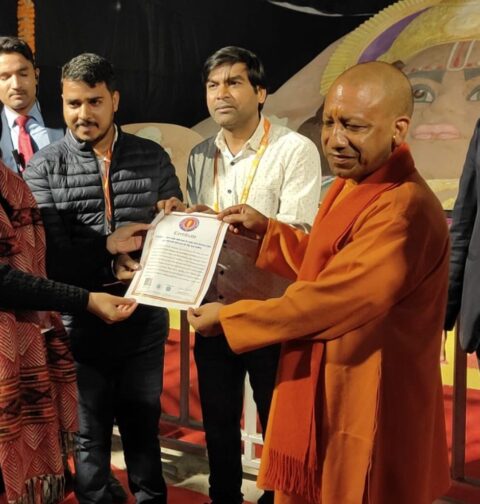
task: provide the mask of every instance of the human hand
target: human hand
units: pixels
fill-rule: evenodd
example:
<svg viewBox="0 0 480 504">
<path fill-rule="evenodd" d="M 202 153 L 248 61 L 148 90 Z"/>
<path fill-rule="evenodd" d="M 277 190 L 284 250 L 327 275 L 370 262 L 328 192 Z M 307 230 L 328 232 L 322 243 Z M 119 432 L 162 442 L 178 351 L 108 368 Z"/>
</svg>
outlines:
<svg viewBox="0 0 480 504">
<path fill-rule="evenodd" d="M 201 204 L 197 204 L 188 208 L 186 212 L 188 213 L 197 212 L 211 214 L 216 214 L 219 212 L 216 212 L 211 208 L 206 205 Z"/>
<path fill-rule="evenodd" d="M 119 254 L 114 260 L 114 272 L 117 279 L 123 282 L 128 283 L 133 277 L 136 271 L 140 270 L 140 264 L 129 256 L 128 254 Z"/>
<path fill-rule="evenodd" d="M 255 238 L 260 239 L 265 235 L 268 225 L 268 218 L 250 206 L 245 204 L 240 204 L 228 208 L 219 213 L 217 218 L 229 224 L 229 230 L 234 233 L 244 234 L 248 236 L 254 235 Z"/>
<path fill-rule="evenodd" d="M 138 250 L 142 247 L 146 231 L 150 228 L 150 224 L 138 223 L 131 224 L 128 224 L 118 228 L 111 234 L 107 238 L 106 249 L 113 255 L 124 254 Z"/>
<path fill-rule="evenodd" d="M 159 200 L 156 204 L 156 208 L 157 212 L 164 211 L 166 215 L 170 214 L 173 211 L 185 212 L 187 208 L 186 205 L 177 198 L 176 197 L 172 197 L 166 200 Z"/>
<path fill-rule="evenodd" d="M 223 332 L 219 318 L 219 311 L 224 305 L 216 302 L 206 304 L 194 309 L 195 308 L 189 308 L 187 314 L 187 320 L 193 327 L 193 328 L 203 336 L 217 336 Z"/>
<path fill-rule="evenodd" d="M 135 300 L 111 295 L 106 293 L 95 292 L 89 294 L 87 309 L 89 312 L 95 315 L 108 324 L 110 324 L 127 319 L 135 310 L 138 304 Z"/>
</svg>

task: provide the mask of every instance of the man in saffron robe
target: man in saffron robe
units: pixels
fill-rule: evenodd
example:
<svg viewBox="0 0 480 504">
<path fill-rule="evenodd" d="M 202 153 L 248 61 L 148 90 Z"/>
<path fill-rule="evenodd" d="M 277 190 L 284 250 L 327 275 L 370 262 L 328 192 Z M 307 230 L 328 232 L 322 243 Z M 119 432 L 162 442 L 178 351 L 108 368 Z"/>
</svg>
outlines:
<svg viewBox="0 0 480 504">
<path fill-rule="evenodd" d="M 189 320 L 196 330 L 209 337 L 223 331 L 233 351 L 243 352 L 281 341 L 282 351 L 258 483 L 260 487 L 275 489 L 275 504 L 429 504 L 449 488 L 449 479 L 439 355 L 448 277 L 449 234 L 440 204 L 416 170 L 405 140 L 413 107 L 410 83 L 400 71 L 387 63 L 371 62 L 351 67 L 335 81 L 327 95 L 323 117 L 322 145 L 332 171 L 338 176 L 320 208 L 310 235 L 273 220 L 242 204 L 223 211 L 218 218 L 263 237 L 256 265 L 296 280 L 279 298 L 262 301 L 244 300 L 225 306 L 215 302 L 189 311 Z"/>
</svg>

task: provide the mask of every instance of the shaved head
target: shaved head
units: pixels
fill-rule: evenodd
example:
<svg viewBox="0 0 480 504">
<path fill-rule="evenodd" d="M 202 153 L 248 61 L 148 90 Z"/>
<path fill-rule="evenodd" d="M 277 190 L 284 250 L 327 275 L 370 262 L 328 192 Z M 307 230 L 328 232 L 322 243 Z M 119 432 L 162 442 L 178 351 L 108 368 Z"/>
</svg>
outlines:
<svg viewBox="0 0 480 504">
<path fill-rule="evenodd" d="M 403 72 L 394 66 L 385 62 L 374 61 L 356 65 L 348 69 L 344 72 L 336 79 L 331 88 L 332 89 L 337 85 L 347 82 L 351 85 L 359 88 L 366 87 L 371 87 L 377 90 L 379 99 L 385 100 L 385 104 L 394 115 L 411 117 L 413 112 L 413 91 L 409 80 Z"/>
<path fill-rule="evenodd" d="M 368 62 L 351 67 L 338 77 L 332 85 L 325 98 L 323 114 L 322 147 L 332 172 L 338 176 L 352 179 L 359 182 L 379 168 L 388 160 L 394 150 L 405 141 L 413 109 L 413 95 L 410 83 L 406 76 L 394 66 L 381 62 Z"/>
</svg>

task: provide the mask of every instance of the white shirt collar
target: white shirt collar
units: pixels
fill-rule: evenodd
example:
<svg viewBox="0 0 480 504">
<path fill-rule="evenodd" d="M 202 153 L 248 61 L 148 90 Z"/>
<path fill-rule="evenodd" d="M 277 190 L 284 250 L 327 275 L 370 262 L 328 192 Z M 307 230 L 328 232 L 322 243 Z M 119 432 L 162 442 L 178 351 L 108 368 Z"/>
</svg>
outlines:
<svg viewBox="0 0 480 504">
<path fill-rule="evenodd" d="M 35 102 L 29 111 L 27 115 L 31 118 L 33 118 L 36 122 L 42 126 L 44 126 L 44 122 L 41 114 L 39 106 L 38 101 Z M 16 126 L 16 119 L 21 115 L 12 110 L 8 106 L 4 106 L 5 114 L 9 128 L 11 129 Z"/>
<path fill-rule="evenodd" d="M 255 151 L 259 149 L 260 145 L 264 132 L 264 118 L 261 114 L 259 123 L 256 129 L 252 135 L 245 143 L 240 150 L 240 153 L 244 152 L 245 150 L 249 148 Z M 220 151 L 220 152 L 224 152 L 228 150 L 228 147 L 225 140 L 223 127 L 218 133 L 215 139 L 215 144 Z"/>
</svg>

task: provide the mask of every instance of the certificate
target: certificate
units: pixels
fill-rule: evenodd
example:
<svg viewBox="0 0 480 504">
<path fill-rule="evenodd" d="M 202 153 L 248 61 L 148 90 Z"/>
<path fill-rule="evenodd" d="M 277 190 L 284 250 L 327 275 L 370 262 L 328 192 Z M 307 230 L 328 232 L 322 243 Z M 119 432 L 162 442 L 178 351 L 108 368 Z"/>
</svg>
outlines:
<svg viewBox="0 0 480 504">
<path fill-rule="evenodd" d="M 141 268 L 134 276 L 125 296 L 136 299 L 140 303 L 155 306 L 182 309 L 199 306 L 207 291 L 213 275 L 228 225 L 218 220 L 216 215 L 201 213 L 187 213 L 176 212 L 166 215 L 161 211 L 152 223 L 152 228 L 148 231 L 140 262 Z"/>
</svg>

